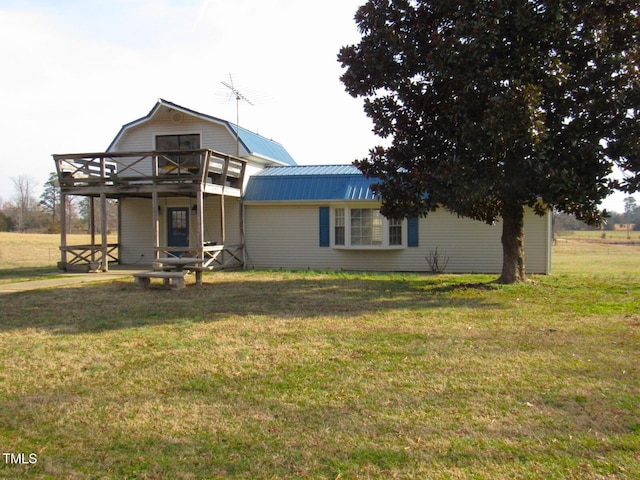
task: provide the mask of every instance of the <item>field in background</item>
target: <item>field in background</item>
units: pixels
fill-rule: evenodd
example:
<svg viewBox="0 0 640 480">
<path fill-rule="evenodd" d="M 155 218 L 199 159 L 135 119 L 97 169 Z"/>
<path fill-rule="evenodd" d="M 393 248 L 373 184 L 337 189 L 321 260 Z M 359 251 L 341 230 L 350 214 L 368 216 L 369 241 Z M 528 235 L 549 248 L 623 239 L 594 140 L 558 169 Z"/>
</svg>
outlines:
<svg viewBox="0 0 640 480">
<path fill-rule="evenodd" d="M 624 243 L 633 242 L 640 245 L 640 231 L 611 231 L 589 230 L 582 231 L 565 231 L 557 232 L 556 237 L 562 239 L 568 239 L 592 241 L 605 242 L 605 243 L 624 242 Z"/>
<path fill-rule="evenodd" d="M 9 232 L 0 232 L 0 283 L 20 282 L 29 280 L 40 279 L 44 276 L 50 278 L 61 273 L 57 268 L 57 264 L 60 260 L 60 234 L 25 234 Z M 69 245 L 79 245 L 90 244 L 90 235 L 71 234 L 67 238 Z M 109 243 L 117 243 L 117 235 L 113 235 L 109 237 Z"/>
<path fill-rule="evenodd" d="M 60 234 L 25 234 L 9 232 L 0 232 L 0 269 L 37 268 L 55 267 L 60 259 Z M 73 234 L 67 236 L 67 245 L 79 245 L 90 244 L 90 235 L 83 235 Z M 117 236 L 109 235 L 109 243 L 117 243 Z M 96 242 L 100 242 L 99 235 Z"/>
<path fill-rule="evenodd" d="M 0 269 L 30 268 L 49 267 L 55 266 L 60 259 L 60 235 L 36 234 L 24 234 L 9 232 L 0 232 Z M 89 242 L 89 236 L 82 236 L 74 235 L 69 237 L 81 244 Z"/>
<path fill-rule="evenodd" d="M 496 276 L 263 271 L 225 272 L 204 275 L 204 286 L 175 291 L 136 289 L 131 279 L 3 296 L 0 317 L 0 451 L 35 456 L 37 462 L 24 465 L 0 463 L 0 478 L 148 479 L 251 478 L 261 479 L 350 478 L 640 479 L 640 246 L 560 239 L 554 249 L 554 275 L 533 277 L 529 284 L 500 286 L 488 283 Z M 8 245 L 0 234 L 0 249 Z"/>
<path fill-rule="evenodd" d="M 626 273 L 640 276 L 640 239 L 628 241 L 626 239 L 626 232 L 596 232 L 576 231 L 557 235 L 552 252 L 552 274 L 592 275 L 590 274 L 614 275 Z M 606 238 L 602 238 L 602 233 L 606 234 Z"/>
</svg>

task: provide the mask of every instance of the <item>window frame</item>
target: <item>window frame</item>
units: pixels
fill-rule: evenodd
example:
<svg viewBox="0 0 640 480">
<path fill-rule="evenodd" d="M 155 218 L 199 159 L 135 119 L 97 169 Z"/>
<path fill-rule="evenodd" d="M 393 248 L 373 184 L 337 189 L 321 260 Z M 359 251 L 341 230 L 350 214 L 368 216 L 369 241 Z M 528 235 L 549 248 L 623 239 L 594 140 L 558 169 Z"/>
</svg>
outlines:
<svg viewBox="0 0 640 480">
<path fill-rule="evenodd" d="M 388 219 L 382 216 L 382 231 L 381 240 L 379 244 L 374 243 L 370 244 L 353 244 L 353 234 L 352 211 L 357 210 L 367 210 L 380 211 L 380 205 L 373 206 L 369 204 L 355 204 L 351 205 L 343 204 L 331 206 L 330 225 L 330 247 L 335 249 L 354 250 L 395 250 L 406 249 L 408 237 L 407 232 L 407 221 L 405 218 L 395 225 Z M 393 228 L 400 229 L 399 235 L 400 239 L 399 243 L 393 244 L 391 229 Z M 341 238 L 343 243 L 338 242 Z M 397 240 L 397 232 L 395 238 Z"/>
<path fill-rule="evenodd" d="M 156 132 L 154 135 L 154 150 L 159 151 L 181 151 L 198 150 L 202 149 L 202 132 L 178 133 L 160 133 Z M 192 154 L 175 154 L 171 156 L 171 162 L 165 159 L 160 159 L 159 164 L 159 168 L 166 168 L 171 171 L 175 170 L 179 172 L 182 170 L 195 170 L 200 168 L 201 160 L 201 156 Z M 173 139 L 177 141 L 177 148 L 165 148 L 158 143 Z M 189 142 L 188 137 L 197 137 L 197 148 L 186 148 Z"/>
</svg>

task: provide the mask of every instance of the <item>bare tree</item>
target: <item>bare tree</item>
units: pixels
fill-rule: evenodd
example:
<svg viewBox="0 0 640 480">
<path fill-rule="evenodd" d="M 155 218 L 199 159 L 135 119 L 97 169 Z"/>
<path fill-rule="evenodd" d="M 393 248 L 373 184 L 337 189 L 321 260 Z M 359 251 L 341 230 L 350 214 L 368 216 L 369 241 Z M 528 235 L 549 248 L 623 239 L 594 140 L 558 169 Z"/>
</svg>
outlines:
<svg viewBox="0 0 640 480">
<path fill-rule="evenodd" d="M 11 179 L 14 186 L 14 193 L 13 202 L 16 208 L 16 212 L 17 216 L 16 221 L 18 230 L 23 232 L 27 228 L 34 209 L 38 204 L 38 203 L 33 193 L 37 185 L 36 180 L 32 177 L 24 174 L 17 177 L 12 177 Z"/>
<path fill-rule="evenodd" d="M 636 210 L 638 209 L 636 200 L 633 196 L 629 196 L 624 199 L 625 212 L 626 227 L 627 235 L 627 239 L 630 239 L 630 231 L 632 222 L 635 215 Z"/>
</svg>

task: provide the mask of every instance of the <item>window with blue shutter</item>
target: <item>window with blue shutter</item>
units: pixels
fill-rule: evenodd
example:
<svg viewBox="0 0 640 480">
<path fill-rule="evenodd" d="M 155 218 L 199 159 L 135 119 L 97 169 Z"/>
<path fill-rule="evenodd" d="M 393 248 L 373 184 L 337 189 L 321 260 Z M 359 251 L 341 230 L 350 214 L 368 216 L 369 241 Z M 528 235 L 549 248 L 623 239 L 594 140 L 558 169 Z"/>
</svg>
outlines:
<svg viewBox="0 0 640 480">
<path fill-rule="evenodd" d="M 419 247 L 419 218 L 408 218 L 407 221 L 407 247 Z"/>
<path fill-rule="evenodd" d="M 330 247 L 330 207 L 319 207 L 319 247 Z"/>
</svg>

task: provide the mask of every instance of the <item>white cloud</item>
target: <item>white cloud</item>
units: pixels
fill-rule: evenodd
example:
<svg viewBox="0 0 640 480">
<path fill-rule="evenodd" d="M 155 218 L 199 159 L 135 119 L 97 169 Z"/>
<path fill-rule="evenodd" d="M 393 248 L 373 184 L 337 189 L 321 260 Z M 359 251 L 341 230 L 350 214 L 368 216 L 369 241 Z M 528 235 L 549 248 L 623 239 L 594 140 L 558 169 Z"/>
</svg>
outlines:
<svg viewBox="0 0 640 480">
<path fill-rule="evenodd" d="M 123 124 L 145 115 L 160 97 L 209 114 L 235 121 L 235 102 L 226 100 L 221 82 L 233 71 L 235 81 L 249 92 L 258 93 L 254 106 L 240 105 L 241 125 L 282 142 L 300 163 L 345 163 L 364 156 L 377 141 L 370 131 L 370 121 L 363 115 L 360 102 L 348 97 L 339 81 L 340 69 L 335 57 L 341 45 L 358 40 L 352 18 L 360 1 L 333 0 L 310 8 L 308 3 L 289 0 L 252 0 L 183 2 L 142 0 L 92 1 L 66 0 L 55 4 L 40 1 L 14 2 L 13 9 L 0 10 L 0 42 L 11 47 L 0 52 L 4 73 L 0 78 L 4 114 L 0 116 L 0 127 L 10 140 L 5 143 L 0 158 L 4 168 L 0 183 L 0 198 L 11 197 L 11 178 L 27 172 L 43 184 L 54 167 L 50 154 L 104 150 Z"/>
</svg>

